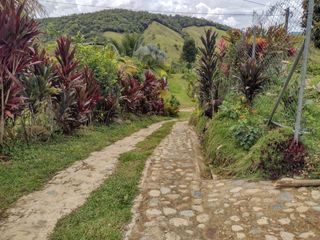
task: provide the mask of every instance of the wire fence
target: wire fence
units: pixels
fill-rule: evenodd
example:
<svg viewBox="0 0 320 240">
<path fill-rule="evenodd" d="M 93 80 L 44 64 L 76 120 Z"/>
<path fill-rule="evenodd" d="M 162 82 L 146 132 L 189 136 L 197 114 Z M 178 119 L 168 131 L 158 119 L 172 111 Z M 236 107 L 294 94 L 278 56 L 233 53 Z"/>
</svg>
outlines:
<svg viewBox="0 0 320 240">
<path fill-rule="evenodd" d="M 262 113 L 269 124 L 274 124 L 279 126 L 293 129 L 295 134 L 295 140 L 297 141 L 300 134 L 307 131 L 312 128 L 303 111 L 303 105 L 305 101 L 304 94 L 306 79 L 306 74 L 308 53 L 310 42 L 311 26 L 313 10 L 314 0 L 308 0 L 309 11 L 307 22 L 303 23 L 304 15 L 303 0 L 281 0 L 269 7 L 261 14 L 253 13 L 253 17 L 252 26 L 246 29 L 241 36 L 242 38 L 237 47 L 237 54 L 242 63 L 252 59 L 259 63 L 268 78 L 268 84 L 264 85 L 265 95 L 260 97 L 256 104 L 265 105 L 256 107 L 260 109 L 265 109 Z"/>
</svg>

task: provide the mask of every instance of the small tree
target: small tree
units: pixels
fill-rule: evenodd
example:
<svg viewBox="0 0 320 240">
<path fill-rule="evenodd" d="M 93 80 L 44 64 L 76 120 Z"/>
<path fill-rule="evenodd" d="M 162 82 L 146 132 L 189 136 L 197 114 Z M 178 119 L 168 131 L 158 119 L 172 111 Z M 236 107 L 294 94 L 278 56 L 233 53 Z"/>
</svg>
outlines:
<svg viewBox="0 0 320 240">
<path fill-rule="evenodd" d="M 143 41 L 143 37 L 141 34 L 135 33 L 126 33 L 123 38 L 122 41 L 122 49 L 125 55 L 131 57 L 132 57 L 135 51 L 141 46 Z"/>
<path fill-rule="evenodd" d="M 187 67 L 190 69 L 192 65 L 195 61 L 196 60 L 197 50 L 194 39 L 189 37 L 187 38 L 185 38 L 184 42 L 182 55 L 182 59 L 188 63 Z"/>
<path fill-rule="evenodd" d="M 219 95 L 218 91 L 219 87 L 217 81 L 216 84 L 214 79 L 217 73 L 217 61 L 218 57 L 215 51 L 216 47 L 216 42 L 217 34 L 210 29 L 206 30 L 204 36 L 201 37 L 201 41 L 203 46 L 199 49 L 201 56 L 198 70 L 199 82 L 199 103 L 203 110 L 206 110 L 211 104 L 213 99 L 218 99 Z"/>
</svg>

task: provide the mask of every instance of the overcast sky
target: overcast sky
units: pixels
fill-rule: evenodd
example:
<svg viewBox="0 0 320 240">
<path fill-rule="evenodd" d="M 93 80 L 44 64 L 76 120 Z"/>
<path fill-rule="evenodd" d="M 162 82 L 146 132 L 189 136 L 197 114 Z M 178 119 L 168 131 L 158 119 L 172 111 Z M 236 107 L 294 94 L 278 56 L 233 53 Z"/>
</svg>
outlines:
<svg viewBox="0 0 320 240">
<path fill-rule="evenodd" d="M 263 6 L 258 4 L 247 2 L 243 0 L 115 0 L 111 1 L 101 0 L 39 0 L 45 7 L 49 16 L 54 17 L 63 15 L 67 15 L 75 13 L 82 13 L 102 10 L 108 7 L 113 8 L 121 8 L 137 10 L 154 11 L 165 11 L 178 13 L 182 15 L 181 12 L 188 12 L 191 14 L 182 14 L 184 15 L 207 18 L 213 21 L 225 24 L 234 27 L 241 28 L 249 26 L 252 22 L 252 16 L 244 15 L 227 15 L 235 13 L 247 14 L 251 14 L 254 10 L 260 13 L 267 9 L 272 5 L 279 1 L 290 2 L 289 0 L 251 0 L 268 6 Z M 294 2 L 300 0 L 291 0 Z"/>
</svg>

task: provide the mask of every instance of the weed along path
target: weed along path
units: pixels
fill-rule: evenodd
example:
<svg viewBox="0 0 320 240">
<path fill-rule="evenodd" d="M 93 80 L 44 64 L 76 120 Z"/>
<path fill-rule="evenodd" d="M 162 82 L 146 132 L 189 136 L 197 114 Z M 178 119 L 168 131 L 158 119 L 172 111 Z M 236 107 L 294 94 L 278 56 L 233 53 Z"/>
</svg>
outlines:
<svg viewBox="0 0 320 240">
<path fill-rule="evenodd" d="M 58 220 L 83 204 L 86 200 L 90 193 L 99 187 L 107 177 L 111 175 L 117 163 L 119 156 L 124 153 L 133 150 L 136 144 L 142 141 L 162 126 L 164 122 L 160 122 L 151 125 L 147 128 L 142 129 L 130 136 L 116 142 L 100 151 L 92 153 L 87 159 L 75 163 L 67 169 L 60 172 L 40 190 L 27 195 L 19 199 L 13 207 L 7 211 L 8 218 L 4 219 L 0 222 L 0 240 L 38 240 L 47 239 L 47 237 L 53 230 Z"/>
<path fill-rule="evenodd" d="M 256 240 L 293 240 L 297 239 L 320 240 L 320 188 L 299 188 L 275 189 L 269 181 L 250 182 L 245 180 L 217 179 L 205 180 L 200 177 L 198 162 L 203 160 L 200 151 L 200 145 L 195 134 L 186 122 L 177 122 L 174 127 L 171 134 L 166 137 L 156 149 L 153 156 L 149 158 L 140 187 L 140 196 L 136 198 L 133 219 L 126 232 L 125 240 L 199 240 L 206 239 L 231 240 L 235 239 Z"/>
</svg>

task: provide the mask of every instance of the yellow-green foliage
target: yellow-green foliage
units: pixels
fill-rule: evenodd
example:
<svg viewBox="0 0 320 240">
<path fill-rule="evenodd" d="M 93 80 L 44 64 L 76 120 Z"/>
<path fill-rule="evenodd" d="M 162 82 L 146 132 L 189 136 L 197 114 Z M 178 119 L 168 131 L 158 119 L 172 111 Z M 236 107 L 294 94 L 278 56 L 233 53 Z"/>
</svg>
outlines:
<svg viewBox="0 0 320 240">
<path fill-rule="evenodd" d="M 171 93 L 176 96 L 176 97 L 181 104 L 181 107 L 192 107 L 195 105 L 190 98 L 187 93 L 188 87 L 188 81 L 182 78 L 182 74 L 171 74 L 173 75 L 169 75 L 168 80 L 169 89 L 170 93 Z"/>
<path fill-rule="evenodd" d="M 205 30 L 208 29 L 212 29 L 212 30 L 217 32 L 218 36 L 218 41 L 222 36 L 226 35 L 226 32 L 222 30 L 220 30 L 214 27 L 210 26 L 206 26 L 200 27 L 196 26 L 192 26 L 183 29 L 183 32 L 187 33 L 195 40 L 197 48 L 198 46 L 199 48 L 202 44 L 200 38 L 204 33 Z"/>
<path fill-rule="evenodd" d="M 117 43 L 121 43 L 122 40 L 124 35 L 123 33 L 114 32 L 110 31 L 106 31 L 108 32 L 104 32 L 103 36 L 109 39 L 111 39 L 117 42 Z"/>
<path fill-rule="evenodd" d="M 153 23 L 149 25 L 147 29 L 145 30 L 143 35 L 144 37 L 144 41 L 146 44 L 150 44 L 159 45 L 161 50 L 165 52 L 167 55 L 168 61 L 170 62 L 173 60 L 178 60 L 180 57 L 182 51 L 183 43 L 183 39 L 181 35 L 173 30 L 159 23 L 155 22 L 153 22 Z"/>
</svg>

